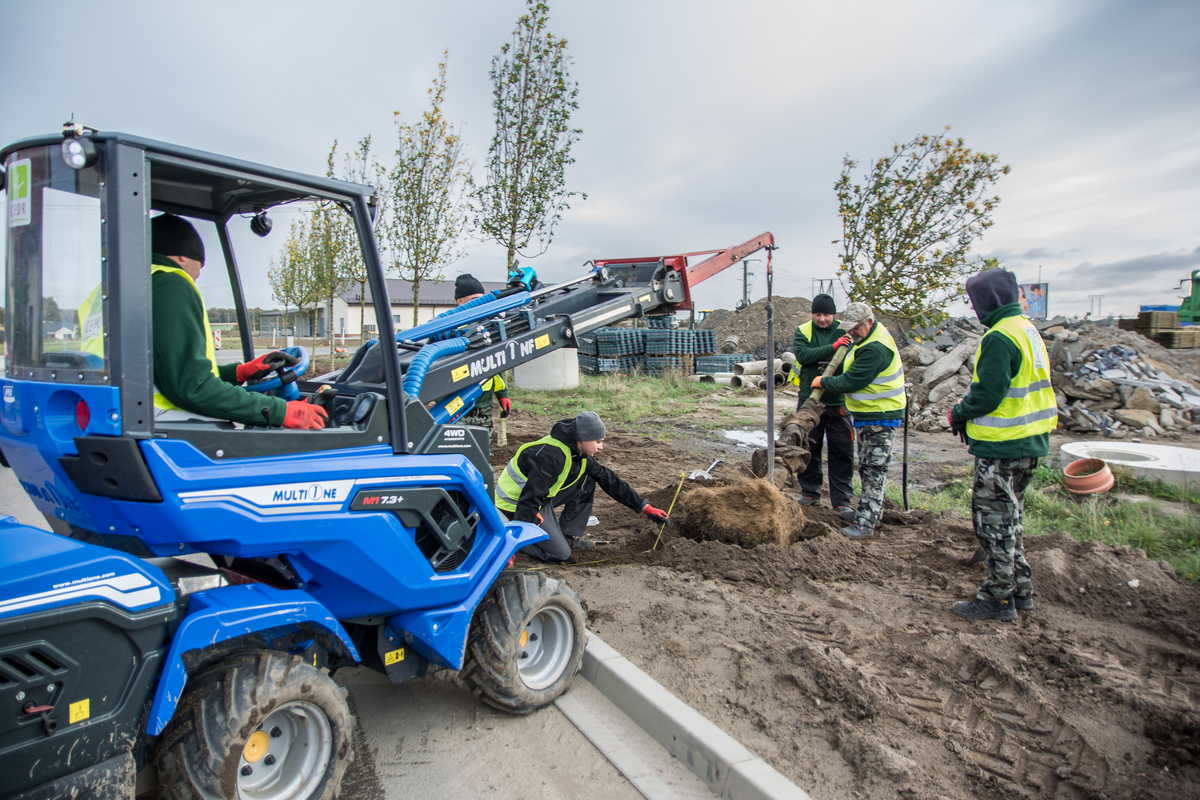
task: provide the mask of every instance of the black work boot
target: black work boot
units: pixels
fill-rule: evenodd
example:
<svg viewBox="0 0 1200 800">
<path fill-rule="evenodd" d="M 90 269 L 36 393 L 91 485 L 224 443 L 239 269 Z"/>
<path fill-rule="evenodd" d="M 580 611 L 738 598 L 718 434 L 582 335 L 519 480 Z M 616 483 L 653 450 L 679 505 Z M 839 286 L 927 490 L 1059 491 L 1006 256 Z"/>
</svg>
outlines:
<svg viewBox="0 0 1200 800">
<path fill-rule="evenodd" d="M 802 493 L 801 497 L 797 500 L 799 504 L 805 506 L 813 506 L 818 504 L 820 500 L 820 495 L 815 495 L 806 493 Z"/>
<path fill-rule="evenodd" d="M 859 540 L 871 538 L 874 533 L 870 530 L 864 530 L 855 525 L 850 525 L 841 529 L 841 533 L 849 539 L 854 540 Z"/>
<path fill-rule="evenodd" d="M 1034 609 L 1034 600 L 1032 594 L 1028 595 L 1014 595 L 1012 599 L 1013 605 L 1018 611 L 1028 611 Z"/>
<path fill-rule="evenodd" d="M 951 609 L 953 613 L 970 620 L 990 620 L 1013 621 L 1017 620 L 1016 610 L 1010 599 L 1000 600 L 991 599 L 981 600 L 977 598 L 969 601 L 959 602 Z"/>
</svg>

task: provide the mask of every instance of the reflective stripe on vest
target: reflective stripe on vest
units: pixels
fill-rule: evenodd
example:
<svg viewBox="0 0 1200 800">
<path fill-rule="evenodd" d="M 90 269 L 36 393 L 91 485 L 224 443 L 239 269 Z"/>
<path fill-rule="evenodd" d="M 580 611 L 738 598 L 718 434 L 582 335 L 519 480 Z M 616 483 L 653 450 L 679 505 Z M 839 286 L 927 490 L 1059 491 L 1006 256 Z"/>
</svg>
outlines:
<svg viewBox="0 0 1200 800">
<path fill-rule="evenodd" d="M 572 467 L 572 456 L 569 446 L 548 435 L 539 439 L 522 445 L 514 454 L 496 482 L 494 492 L 494 502 L 498 508 L 511 513 L 516 511 L 517 503 L 528 479 L 521 471 L 518 462 L 521 455 L 526 449 L 541 445 L 553 445 L 564 453 L 564 465 L 554 484 L 550 488 L 546 499 L 552 499 L 564 489 L 573 485 L 581 479 L 587 468 L 587 458 L 581 458 L 579 473 L 569 484 L 565 484 Z"/>
<path fill-rule="evenodd" d="M 1004 317 L 982 336 L 975 355 L 976 366 L 973 375 L 973 383 L 979 383 L 978 366 L 984 340 L 991 335 L 1003 335 L 1016 346 L 1021 355 L 1021 365 L 999 405 L 989 414 L 967 421 L 966 432 L 970 438 L 979 441 L 1011 441 L 1051 432 L 1057 427 L 1057 402 L 1053 392 L 1050 376 L 1050 361 L 1045 345 L 1036 328 L 1024 315 Z"/>
<path fill-rule="evenodd" d="M 151 273 L 167 272 L 179 275 L 192 287 L 201 303 L 205 342 L 205 356 L 209 362 L 212 373 L 219 378 L 220 374 L 215 361 L 215 351 L 209 319 L 203 296 L 194 280 L 187 272 L 180 268 L 158 265 L 151 265 Z M 161 410 L 173 410 L 179 408 L 159 392 L 156 387 L 153 399 L 155 407 Z M 186 358 L 189 354 L 181 354 Z"/>
<path fill-rule="evenodd" d="M 876 321 L 873 331 L 866 338 L 852 347 L 846 357 L 843 367 L 843 374 L 849 374 L 859 348 L 875 342 L 883 343 L 892 355 L 891 360 L 869 385 L 858 391 L 843 395 L 847 410 L 853 413 L 877 413 L 903 410 L 906 405 L 906 395 L 904 385 L 904 369 L 895 341 L 885 325 Z"/>
</svg>

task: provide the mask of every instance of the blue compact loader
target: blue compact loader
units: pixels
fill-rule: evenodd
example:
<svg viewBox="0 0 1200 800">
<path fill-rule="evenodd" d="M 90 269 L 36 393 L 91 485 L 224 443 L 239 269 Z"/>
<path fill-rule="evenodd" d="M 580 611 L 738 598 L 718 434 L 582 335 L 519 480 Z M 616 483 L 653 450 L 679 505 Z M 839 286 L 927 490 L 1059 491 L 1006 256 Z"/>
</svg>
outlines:
<svg viewBox="0 0 1200 800">
<path fill-rule="evenodd" d="M 397 332 L 374 234 L 373 188 L 302 174 L 143 138 L 69 124 L 58 134 L 21 140 L 0 150 L 7 200 L 4 376 L 0 380 L 0 461 L 12 470 L 52 530 L 0 518 L 0 796 L 20 798 L 131 797 L 139 770 L 153 764 L 162 797 L 296 800 L 334 797 L 352 755 L 353 723 L 344 690 L 330 676 L 340 667 L 367 665 L 397 682 L 419 679 L 433 669 L 452 668 L 484 702 L 515 715 L 533 712 L 566 691 L 580 666 L 587 633 L 580 599 L 566 584 L 541 572 L 508 568 L 516 551 L 547 536 L 537 525 L 506 521 L 493 506 L 488 433 L 456 422 L 480 396 L 480 382 L 621 319 L 690 308 L 689 285 L 771 243 L 769 233 L 688 268 L 685 256 L 591 262 L 580 279 L 542 287 L 531 269 L 512 270 L 510 284 L 414 328 Z M 237 256 L 263 261 L 271 212 L 283 217 L 294 203 L 320 204 L 353 236 L 374 309 L 374 335 L 340 371 L 308 379 L 309 352 L 293 347 L 271 375 L 247 388 L 323 404 L 329 421 L 322 431 L 246 425 L 155 406 L 150 219 L 165 211 L 189 219 L 211 245 L 201 284 L 207 297 L 230 297 L 244 362 L 255 356 Z"/>
</svg>

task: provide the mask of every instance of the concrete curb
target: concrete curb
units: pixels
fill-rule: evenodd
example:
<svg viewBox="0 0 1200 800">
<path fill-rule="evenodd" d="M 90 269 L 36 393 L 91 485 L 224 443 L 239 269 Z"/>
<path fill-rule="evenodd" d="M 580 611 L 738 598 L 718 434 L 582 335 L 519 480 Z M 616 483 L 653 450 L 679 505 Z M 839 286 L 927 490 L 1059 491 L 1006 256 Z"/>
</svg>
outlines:
<svg viewBox="0 0 1200 800">
<path fill-rule="evenodd" d="M 726 800 L 778 800 L 782 798 L 810 800 L 809 795 L 690 706 L 675 696 L 607 644 L 593 632 L 589 631 L 589 640 L 584 656 L 581 672 L 605 697 L 706 783 L 715 795 Z"/>
</svg>

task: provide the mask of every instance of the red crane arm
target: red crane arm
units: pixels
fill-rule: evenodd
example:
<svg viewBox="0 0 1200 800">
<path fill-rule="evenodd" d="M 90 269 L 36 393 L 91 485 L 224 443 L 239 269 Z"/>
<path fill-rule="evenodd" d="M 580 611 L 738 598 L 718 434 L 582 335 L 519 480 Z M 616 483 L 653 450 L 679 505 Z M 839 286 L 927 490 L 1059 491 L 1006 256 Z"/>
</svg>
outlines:
<svg viewBox="0 0 1200 800">
<path fill-rule="evenodd" d="M 772 232 L 765 232 L 743 243 L 720 251 L 701 262 L 686 269 L 687 285 L 693 286 L 701 282 L 738 262 L 762 248 L 774 247 L 775 241 Z"/>
</svg>

